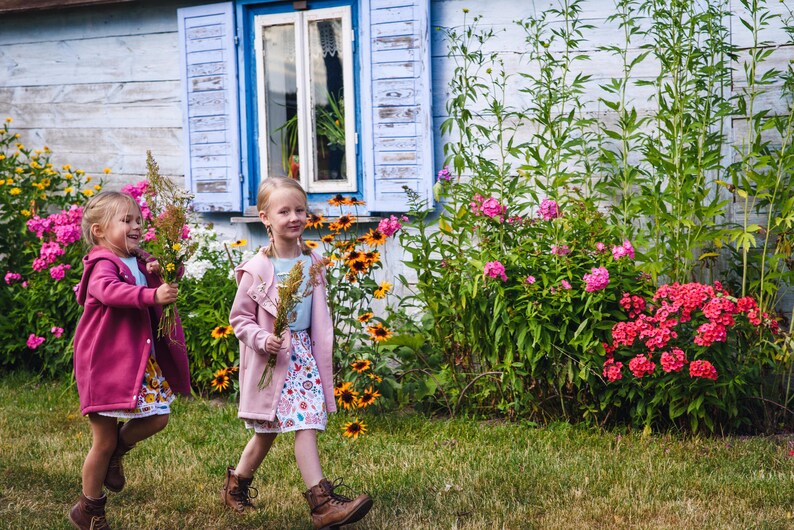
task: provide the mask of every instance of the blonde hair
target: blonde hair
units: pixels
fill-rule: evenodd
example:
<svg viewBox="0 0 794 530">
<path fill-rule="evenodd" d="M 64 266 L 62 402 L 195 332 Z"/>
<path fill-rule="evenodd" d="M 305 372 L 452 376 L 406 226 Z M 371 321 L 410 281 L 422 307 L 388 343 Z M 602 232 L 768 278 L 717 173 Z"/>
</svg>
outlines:
<svg viewBox="0 0 794 530">
<path fill-rule="evenodd" d="M 307 212 L 308 212 L 308 196 L 298 181 L 289 178 L 281 177 L 270 177 L 262 181 L 259 186 L 257 193 L 257 210 L 260 212 L 266 212 L 270 205 L 270 199 L 273 192 L 278 189 L 291 189 L 300 193 L 303 197 Z M 273 235 L 270 226 L 266 225 L 266 229 L 269 237 L 269 244 L 264 250 L 265 255 L 269 257 L 277 257 L 273 243 Z M 306 245 L 302 237 L 299 240 L 300 251 L 304 255 L 311 255 L 312 249 Z"/>
<path fill-rule="evenodd" d="M 140 207 L 133 197 L 126 193 L 111 191 L 103 191 L 90 199 L 83 208 L 83 213 L 81 225 L 82 234 L 86 245 L 90 248 L 101 244 L 92 232 L 92 226 L 97 225 L 106 230 L 110 225 L 114 217 L 118 215 L 125 207 L 134 209 L 141 213 Z"/>
</svg>

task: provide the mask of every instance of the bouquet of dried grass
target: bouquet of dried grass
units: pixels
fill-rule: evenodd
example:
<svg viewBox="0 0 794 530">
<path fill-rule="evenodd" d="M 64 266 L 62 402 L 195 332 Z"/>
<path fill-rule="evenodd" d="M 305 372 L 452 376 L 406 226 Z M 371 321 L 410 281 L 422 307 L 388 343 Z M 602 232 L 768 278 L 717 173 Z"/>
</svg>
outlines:
<svg viewBox="0 0 794 530">
<path fill-rule="evenodd" d="M 288 272 L 278 274 L 279 280 L 277 287 L 278 299 L 276 303 L 276 315 L 273 332 L 274 336 L 281 337 L 286 330 L 290 323 L 294 322 L 296 317 L 296 306 L 302 299 L 310 294 L 317 281 L 320 272 L 324 267 L 324 263 L 318 263 L 311 266 L 309 273 L 309 280 L 303 292 L 299 294 L 299 290 L 304 278 L 303 269 L 303 261 L 299 259 Z M 272 382 L 272 374 L 275 368 L 276 356 L 271 354 L 258 383 L 259 391 L 265 388 Z"/>
<path fill-rule="evenodd" d="M 160 263 L 160 273 L 164 283 L 176 283 L 185 263 L 197 249 L 197 243 L 190 241 L 187 225 L 190 203 L 193 197 L 190 193 L 176 185 L 173 181 L 160 175 L 159 168 L 150 151 L 147 151 L 147 176 L 148 184 L 145 194 L 147 205 L 152 212 L 147 238 L 147 251 Z M 164 305 L 158 328 L 158 337 L 169 336 L 176 329 L 176 303 Z"/>
</svg>

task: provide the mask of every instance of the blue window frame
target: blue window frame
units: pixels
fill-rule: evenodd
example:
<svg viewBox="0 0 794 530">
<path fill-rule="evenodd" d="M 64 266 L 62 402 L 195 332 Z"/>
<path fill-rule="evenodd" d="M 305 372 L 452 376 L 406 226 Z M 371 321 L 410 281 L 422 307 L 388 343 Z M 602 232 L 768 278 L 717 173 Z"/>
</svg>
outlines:
<svg viewBox="0 0 794 530">
<path fill-rule="evenodd" d="M 311 203 L 320 203 L 339 193 L 362 198 L 364 189 L 361 154 L 358 139 L 360 124 L 359 92 L 360 74 L 357 40 L 358 1 L 321 0 L 308 2 L 308 10 L 294 11 L 293 2 L 264 2 L 238 1 L 236 6 L 241 48 L 241 116 L 244 156 L 243 172 L 247 177 L 246 207 L 255 206 L 258 183 L 270 174 L 298 177 L 309 193 Z M 296 43 L 291 57 L 284 44 L 294 38 Z M 344 104 L 352 92 L 354 105 Z M 333 68 L 349 71 L 327 74 Z M 297 140 L 291 137 L 297 124 Z M 295 71 L 282 76 L 292 66 Z"/>
</svg>

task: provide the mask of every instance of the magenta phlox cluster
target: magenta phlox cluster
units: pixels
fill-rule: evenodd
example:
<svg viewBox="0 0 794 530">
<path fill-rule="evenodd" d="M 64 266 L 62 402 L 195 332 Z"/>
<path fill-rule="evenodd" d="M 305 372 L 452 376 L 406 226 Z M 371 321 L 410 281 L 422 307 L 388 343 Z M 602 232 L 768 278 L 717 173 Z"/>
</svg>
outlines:
<svg viewBox="0 0 794 530">
<path fill-rule="evenodd" d="M 598 267 L 596 268 L 592 268 L 590 274 L 584 274 L 583 279 L 586 284 L 586 292 L 593 292 L 605 289 L 609 283 L 609 273 L 605 267 Z"/>
<path fill-rule="evenodd" d="M 615 361 L 614 358 L 608 358 L 603 365 L 603 376 L 610 382 L 614 382 L 622 378 L 622 371 L 623 363 Z"/>
<path fill-rule="evenodd" d="M 649 357 L 647 357 L 643 354 L 639 354 L 629 361 L 629 370 L 633 373 L 635 377 L 640 378 L 653 373 L 656 367 L 655 363 L 651 361 Z"/>
<path fill-rule="evenodd" d="M 617 245 L 612 247 L 612 252 L 614 260 L 618 260 L 624 257 L 627 257 L 633 260 L 635 257 L 635 252 L 633 246 L 629 240 L 625 240 L 621 245 Z"/>
<path fill-rule="evenodd" d="M 26 343 L 29 349 L 37 349 L 45 340 L 45 338 L 37 336 L 35 334 L 31 333 L 28 338 Z"/>
<path fill-rule="evenodd" d="M 144 220 L 152 220 L 152 214 L 146 202 L 145 195 L 148 189 L 148 181 L 144 180 L 133 184 L 124 186 L 120 192 L 127 193 L 133 197 L 139 205 L 141 209 L 141 213 Z"/>
<path fill-rule="evenodd" d="M 568 245 L 559 245 L 553 244 L 551 247 L 551 255 L 557 255 L 561 256 L 569 254 L 572 251 Z"/>
<path fill-rule="evenodd" d="M 22 278 L 21 274 L 15 272 L 9 271 L 5 274 L 5 283 L 9 285 L 10 285 L 15 282 L 22 280 Z"/>
<path fill-rule="evenodd" d="M 564 279 L 560 281 L 561 285 L 565 290 L 569 290 L 572 289 L 571 283 Z"/>
<path fill-rule="evenodd" d="M 507 277 L 505 269 L 502 263 L 498 261 L 493 261 L 486 263 L 484 269 L 484 276 L 494 278 L 499 278 L 503 281 L 507 281 Z"/>
<path fill-rule="evenodd" d="M 557 202 L 548 198 L 546 198 L 541 201 L 539 208 L 539 216 L 545 220 L 551 220 L 556 218 L 561 217 L 561 211 Z"/>
<path fill-rule="evenodd" d="M 377 229 L 387 237 L 390 237 L 403 227 L 399 219 L 396 216 L 392 215 L 388 218 L 385 218 L 380 221 Z"/>
<path fill-rule="evenodd" d="M 691 377 L 708 379 L 716 381 L 717 377 L 717 370 L 708 360 L 694 360 L 689 365 L 689 372 Z"/>
<path fill-rule="evenodd" d="M 60 264 L 50 268 L 50 274 L 53 280 L 58 281 L 62 280 L 65 276 L 65 271 L 71 269 L 71 265 L 67 264 Z"/>
<path fill-rule="evenodd" d="M 640 315 L 646 307 L 646 302 L 643 297 L 624 292 L 620 301 L 621 306 L 627 313 L 630 318 L 634 318 Z"/>
<path fill-rule="evenodd" d="M 437 174 L 437 181 L 442 182 L 440 181 L 447 182 L 448 182 L 452 180 L 452 175 L 450 171 L 448 166 L 444 166 Z"/>
<path fill-rule="evenodd" d="M 492 197 L 485 198 L 485 197 L 479 194 L 475 194 L 470 204 L 471 211 L 476 216 L 486 216 L 492 218 L 498 217 L 500 222 L 504 221 L 504 215 L 506 212 L 506 207 L 500 204 L 496 198 Z"/>
<path fill-rule="evenodd" d="M 669 351 L 662 352 L 660 359 L 663 371 L 667 373 L 674 372 L 680 372 L 683 367 L 687 362 L 685 353 L 679 348 L 674 347 Z"/>
<path fill-rule="evenodd" d="M 51 332 L 56 338 L 60 338 L 64 332 L 64 328 L 54 326 L 51 328 Z"/>
</svg>

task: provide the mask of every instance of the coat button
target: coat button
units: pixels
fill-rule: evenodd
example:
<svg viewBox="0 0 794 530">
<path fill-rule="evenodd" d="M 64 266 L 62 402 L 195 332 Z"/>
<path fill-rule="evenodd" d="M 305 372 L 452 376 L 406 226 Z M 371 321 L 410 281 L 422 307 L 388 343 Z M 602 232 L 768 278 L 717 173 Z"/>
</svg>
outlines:
<svg viewBox="0 0 794 530">
<path fill-rule="evenodd" d="M 315 346 L 316 345 L 315 341 L 312 341 L 312 346 Z"/>
<path fill-rule="evenodd" d="M 151 343 L 151 339 L 147 339 L 147 344 L 150 344 Z"/>
</svg>

